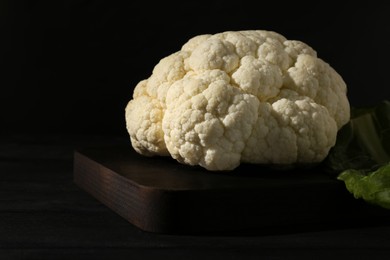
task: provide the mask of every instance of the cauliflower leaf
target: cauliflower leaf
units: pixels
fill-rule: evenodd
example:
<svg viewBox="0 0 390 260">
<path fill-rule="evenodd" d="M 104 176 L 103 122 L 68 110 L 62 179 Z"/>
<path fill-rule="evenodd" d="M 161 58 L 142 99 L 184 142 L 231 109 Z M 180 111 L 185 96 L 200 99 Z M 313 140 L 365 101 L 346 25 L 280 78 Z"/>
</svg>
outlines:
<svg viewBox="0 0 390 260">
<path fill-rule="evenodd" d="M 331 150 L 323 165 L 326 170 L 333 175 L 337 175 L 337 179 L 344 182 L 349 192 L 353 194 L 356 199 L 360 198 L 370 203 L 390 209 L 390 102 L 385 100 L 372 108 L 352 108 L 352 120 L 339 131 L 336 144 Z"/>
<path fill-rule="evenodd" d="M 337 178 L 339 180 L 344 181 L 345 184 L 348 191 L 353 194 L 356 199 L 362 198 L 369 203 L 377 205 L 390 210 L 390 163 L 382 166 L 375 171 L 368 173 L 362 170 L 350 169 L 342 172 Z"/>
</svg>

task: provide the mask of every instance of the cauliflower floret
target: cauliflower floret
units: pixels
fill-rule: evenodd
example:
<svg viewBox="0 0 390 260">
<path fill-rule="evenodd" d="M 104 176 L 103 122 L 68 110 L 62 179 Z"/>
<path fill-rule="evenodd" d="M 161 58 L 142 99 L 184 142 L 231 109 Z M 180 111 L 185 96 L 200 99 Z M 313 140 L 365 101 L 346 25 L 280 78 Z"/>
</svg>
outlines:
<svg viewBox="0 0 390 260">
<path fill-rule="evenodd" d="M 340 75 L 328 64 L 317 57 L 317 53 L 309 46 L 299 41 L 289 41 L 279 34 L 268 31 L 230 31 L 212 35 L 200 35 L 191 39 L 177 52 L 161 60 L 155 67 L 151 76 L 137 85 L 125 111 L 127 129 L 134 149 L 142 155 L 170 155 L 179 162 L 191 165 L 199 165 L 209 170 L 234 170 L 240 163 L 279 164 L 310 163 L 322 161 L 335 143 L 337 131 L 349 121 L 350 111 L 346 85 Z"/>
<path fill-rule="evenodd" d="M 251 134 L 252 128 L 258 116 L 257 111 L 259 100 L 254 96 L 243 92 L 235 86 L 229 84 L 230 78 L 226 72 L 219 70 L 209 70 L 199 74 L 186 76 L 172 85 L 167 94 L 167 108 L 162 123 L 167 148 L 172 156 L 179 161 L 192 165 L 200 165 L 204 167 L 217 170 L 232 169 L 239 165 L 241 154 L 245 147 L 245 142 Z"/>
</svg>

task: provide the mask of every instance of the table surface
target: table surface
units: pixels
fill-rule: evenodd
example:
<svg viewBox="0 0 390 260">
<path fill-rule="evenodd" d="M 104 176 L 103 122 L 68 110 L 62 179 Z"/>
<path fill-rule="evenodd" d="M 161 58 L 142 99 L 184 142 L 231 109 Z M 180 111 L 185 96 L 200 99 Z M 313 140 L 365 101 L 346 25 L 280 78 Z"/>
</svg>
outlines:
<svg viewBox="0 0 390 260">
<path fill-rule="evenodd" d="M 81 189 L 73 181 L 73 154 L 76 149 L 93 145 L 101 145 L 122 144 L 129 141 L 124 137 L 115 136 L 49 135 L 9 135 L 0 137 L 0 259 L 123 259 L 136 256 L 143 259 L 159 257 L 173 259 L 213 259 L 217 258 L 238 259 L 257 259 L 264 257 L 275 259 L 297 258 L 302 259 L 328 259 L 335 256 L 345 259 L 383 259 L 390 256 L 390 223 L 362 223 L 362 227 L 353 227 L 340 225 L 334 228 L 329 227 L 317 230 L 297 230 L 284 232 L 243 235 L 209 235 L 205 236 L 177 235 L 169 235 L 149 233 L 140 230 L 112 211 Z"/>
</svg>

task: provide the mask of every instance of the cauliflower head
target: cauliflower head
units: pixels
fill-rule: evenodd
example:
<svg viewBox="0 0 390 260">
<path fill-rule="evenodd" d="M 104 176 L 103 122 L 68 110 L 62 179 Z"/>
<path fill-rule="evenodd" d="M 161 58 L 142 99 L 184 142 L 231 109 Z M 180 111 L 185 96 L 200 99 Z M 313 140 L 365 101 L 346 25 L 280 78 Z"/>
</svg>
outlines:
<svg viewBox="0 0 390 260">
<path fill-rule="evenodd" d="M 126 124 L 133 148 L 139 153 L 148 156 L 158 155 L 165 156 L 170 155 L 179 162 L 191 165 L 199 165 L 209 170 L 234 170 L 240 163 L 269 164 L 284 165 L 320 162 L 326 157 L 331 147 L 335 144 L 337 132 L 350 119 L 350 108 L 347 96 L 347 87 L 341 76 L 327 63 L 320 59 L 312 48 L 301 41 L 289 40 L 276 32 L 260 30 L 228 31 L 212 35 L 208 34 L 196 36 L 183 45 L 181 50 L 162 59 L 155 67 L 150 77 L 138 83 L 133 92 L 133 97 L 126 106 L 125 113 Z"/>
</svg>

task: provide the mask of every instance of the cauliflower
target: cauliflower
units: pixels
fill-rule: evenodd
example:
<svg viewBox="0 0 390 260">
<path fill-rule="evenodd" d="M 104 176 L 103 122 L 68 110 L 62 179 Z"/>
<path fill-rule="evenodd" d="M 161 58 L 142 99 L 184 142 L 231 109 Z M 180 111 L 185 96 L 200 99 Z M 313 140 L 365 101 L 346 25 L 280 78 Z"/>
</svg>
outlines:
<svg viewBox="0 0 390 260">
<path fill-rule="evenodd" d="M 258 30 L 229 31 L 211 35 L 200 35 L 191 39 L 178 51 L 161 60 L 155 67 L 152 74 L 149 78 L 138 83 L 125 110 L 126 124 L 133 148 L 139 153 L 148 156 L 158 155 L 165 156 L 170 155 L 179 162 L 190 165 L 199 165 L 211 171 L 224 170 L 232 170 L 243 163 L 285 165 L 320 162 L 324 159 L 335 142 L 338 129 L 348 122 L 350 117 L 350 108 L 346 93 L 346 84 L 338 73 L 328 64 L 319 58 L 311 47 L 300 41 L 288 40 L 278 33 Z"/>
</svg>

